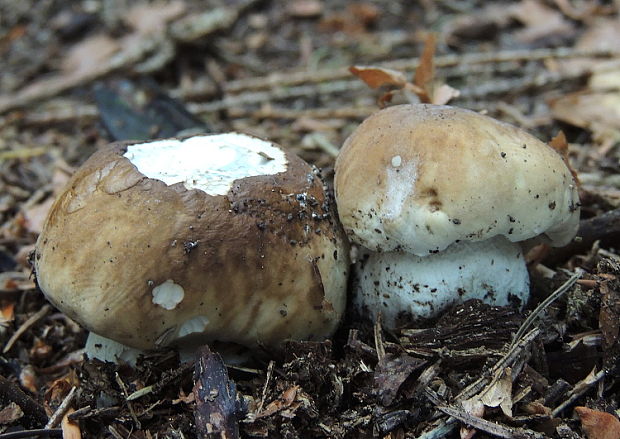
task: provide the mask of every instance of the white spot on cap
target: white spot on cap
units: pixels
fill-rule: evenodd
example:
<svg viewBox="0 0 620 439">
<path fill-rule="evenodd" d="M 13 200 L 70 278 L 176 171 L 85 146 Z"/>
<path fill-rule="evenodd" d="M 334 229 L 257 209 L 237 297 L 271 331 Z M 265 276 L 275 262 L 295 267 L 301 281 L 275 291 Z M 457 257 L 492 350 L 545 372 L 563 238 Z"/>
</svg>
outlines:
<svg viewBox="0 0 620 439">
<path fill-rule="evenodd" d="M 153 303 L 162 307 L 167 310 L 172 310 L 184 299 L 184 290 L 180 285 L 176 284 L 169 278 L 167 281 L 153 288 L 152 293 L 153 297 L 152 301 Z"/>
<path fill-rule="evenodd" d="M 189 320 L 182 324 L 178 331 L 178 337 L 183 337 L 192 333 L 202 333 L 205 329 L 209 322 L 209 319 L 205 316 L 197 316 Z"/>
<path fill-rule="evenodd" d="M 417 169 L 415 161 L 410 161 L 399 169 L 387 168 L 387 176 L 385 201 L 382 207 L 382 213 L 384 218 L 391 220 L 398 218 L 401 213 L 406 202 L 410 195 L 414 193 L 417 179 Z M 394 164 L 394 159 L 398 157 L 399 165 L 402 165 L 399 155 L 391 159 Z"/>
<path fill-rule="evenodd" d="M 397 167 L 401 166 L 402 162 L 401 156 L 399 155 L 397 155 L 393 157 L 392 156 L 391 163 L 393 167 Z"/>
<path fill-rule="evenodd" d="M 188 189 L 199 189 L 211 195 L 226 195 L 235 180 L 255 176 L 276 174 L 287 170 L 287 161 L 283 151 L 269 142 L 239 133 L 225 133 L 225 134 L 197 136 L 182 140 L 172 139 L 129 145 L 124 156 L 128 159 L 147 177 L 160 180 L 169 185 L 181 183 Z"/>
</svg>

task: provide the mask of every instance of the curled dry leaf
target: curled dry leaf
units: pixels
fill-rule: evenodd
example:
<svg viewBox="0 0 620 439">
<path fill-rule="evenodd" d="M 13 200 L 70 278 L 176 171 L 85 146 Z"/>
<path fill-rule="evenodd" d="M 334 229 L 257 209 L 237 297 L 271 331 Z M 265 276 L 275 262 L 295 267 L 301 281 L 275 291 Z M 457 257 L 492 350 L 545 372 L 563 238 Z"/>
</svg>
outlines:
<svg viewBox="0 0 620 439">
<path fill-rule="evenodd" d="M 134 6 L 129 10 L 125 16 L 125 21 L 132 27 L 140 33 L 144 34 L 163 31 L 168 23 L 172 20 L 182 15 L 186 10 L 186 5 L 183 1 L 177 0 L 169 3 L 161 2 L 157 2 L 150 4 L 146 3 L 142 3 Z"/>
<path fill-rule="evenodd" d="M 420 102 L 443 105 L 461 94 L 458 90 L 435 80 L 434 60 L 436 36 L 432 33 L 427 36 L 422 54 L 412 82 L 407 81 L 405 75 L 398 71 L 385 68 L 370 66 L 353 66 L 349 68 L 350 72 L 362 80 L 370 87 L 374 89 L 383 86 L 394 86 L 398 90 L 391 90 L 383 94 L 379 99 L 379 105 L 382 109 L 390 102 L 397 91 L 411 92 L 416 95 Z"/>
<path fill-rule="evenodd" d="M 515 18 L 525 25 L 525 28 L 517 32 L 515 35 L 517 39 L 525 43 L 532 43 L 538 40 L 554 36 L 566 36 L 574 33 L 574 27 L 570 21 L 566 20 L 560 11 L 551 8 L 547 6 L 542 2 L 535 0 L 523 0 L 511 9 Z"/>
<path fill-rule="evenodd" d="M 507 416 L 512 417 L 512 386 L 511 369 L 509 368 L 505 368 L 501 375 L 485 393 L 481 397 L 481 402 L 488 407 L 500 407 L 503 413 Z"/>
<path fill-rule="evenodd" d="M 98 69 L 101 64 L 106 62 L 116 53 L 121 49 L 119 42 L 104 34 L 99 34 L 87 38 L 73 46 L 69 51 L 62 63 L 62 69 L 66 74 L 79 76 L 86 75 Z"/>
<path fill-rule="evenodd" d="M 384 68 L 368 66 L 350 66 L 349 71 L 363 81 L 370 87 L 374 89 L 386 85 L 393 85 L 401 88 L 404 87 L 407 82 L 404 74 L 395 70 Z"/>
<path fill-rule="evenodd" d="M 20 407 L 14 402 L 10 402 L 10 403 L 0 410 L 0 425 L 5 425 L 10 424 L 14 422 L 23 417 L 24 413 Z"/>
<path fill-rule="evenodd" d="M 581 406 L 579 407 L 575 407 L 575 411 L 579 417 L 581 421 L 583 431 L 586 433 L 588 439 L 616 439 L 620 438 L 620 421 L 614 416 L 608 413 L 590 409 L 586 407 Z"/>
<path fill-rule="evenodd" d="M 422 103 L 433 103 L 432 98 L 434 94 L 433 90 L 434 86 L 435 73 L 433 60 L 436 46 L 436 38 L 435 34 L 431 33 L 426 38 L 423 51 L 420 58 L 420 62 L 414 74 L 413 84 L 420 88 L 422 92 L 416 93 Z"/>
<path fill-rule="evenodd" d="M 62 431 L 62 435 L 63 439 L 81 439 L 81 432 L 79 424 L 71 421 L 68 416 L 75 411 L 72 407 L 65 414 L 62 419 L 61 425 Z"/>
<path fill-rule="evenodd" d="M 485 407 L 484 405 L 478 396 L 469 399 L 462 402 L 462 407 L 467 413 L 476 417 L 483 418 L 485 411 Z M 468 426 L 463 425 L 460 429 L 460 439 L 470 439 L 473 437 L 477 430 Z"/>
<path fill-rule="evenodd" d="M 550 140 L 548 144 L 560 154 L 566 165 L 569 169 L 576 183 L 579 185 L 579 180 L 577 171 L 572 166 L 569 159 L 568 142 L 564 133 L 561 129 L 557 135 Z"/>
<path fill-rule="evenodd" d="M 268 404 L 266 408 L 257 414 L 256 419 L 267 417 L 279 412 L 283 414 L 286 417 L 293 417 L 294 412 L 299 408 L 302 403 L 306 402 L 303 393 L 298 385 L 294 385 L 285 390 L 278 399 L 275 400 Z"/>
</svg>

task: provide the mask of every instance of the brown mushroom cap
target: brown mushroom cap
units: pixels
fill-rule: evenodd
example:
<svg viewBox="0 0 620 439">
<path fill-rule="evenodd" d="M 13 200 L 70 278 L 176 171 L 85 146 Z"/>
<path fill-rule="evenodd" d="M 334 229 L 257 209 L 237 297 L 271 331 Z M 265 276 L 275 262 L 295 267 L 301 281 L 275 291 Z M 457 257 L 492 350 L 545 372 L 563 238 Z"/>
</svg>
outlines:
<svg viewBox="0 0 620 439">
<path fill-rule="evenodd" d="M 480 241 L 499 235 L 516 242 L 543 235 L 555 246 L 567 245 L 577 231 L 579 216 L 579 203 L 577 189 L 571 173 L 560 156 L 552 148 L 520 129 L 474 112 L 452 107 L 420 104 L 394 106 L 375 113 L 361 124 L 346 141 L 336 162 L 335 192 L 341 220 L 351 240 L 375 251 L 403 250 L 421 256 L 440 251 L 459 240 Z"/>
<path fill-rule="evenodd" d="M 248 346 L 276 346 L 284 339 L 321 339 L 334 331 L 344 310 L 347 272 L 349 266 L 348 249 L 332 203 L 316 170 L 290 152 L 284 152 L 286 171 L 270 175 L 258 175 L 235 180 L 225 195 L 210 195 L 201 189 L 187 189 L 183 183 L 171 184 L 144 175 L 126 156 L 128 143 L 111 145 L 98 151 L 77 170 L 64 193 L 54 203 L 36 246 L 35 266 L 38 284 L 47 297 L 61 310 L 91 331 L 133 347 L 144 349 L 170 343 L 181 337 L 200 335 L 206 342 L 215 340 L 238 343 Z"/>
</svg>

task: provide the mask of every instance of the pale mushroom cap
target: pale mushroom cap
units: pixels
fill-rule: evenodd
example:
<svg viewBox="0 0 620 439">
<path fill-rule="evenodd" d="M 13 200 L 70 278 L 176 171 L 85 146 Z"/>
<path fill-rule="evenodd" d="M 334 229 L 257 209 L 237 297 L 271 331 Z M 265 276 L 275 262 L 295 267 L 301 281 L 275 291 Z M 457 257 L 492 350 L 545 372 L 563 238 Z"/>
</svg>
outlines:
<svg viewBox="0 0 620 439">
<path fill-rule="evenodd" d="M 579 205 L 577 188 L 571 173 L 558 153 L 538 139 L 515 127 L 471 111 L 445 106 L 419 104 L 394 106 L 380 111 L 366 119 L 345 142 L 336 163 L 335 190 L 340 218 L 352 241 L 377 251 L 403 250 L 422 256 L 439 251 L 460 240 L 478 241 L 501 235 L 514 242 L 543 235 L 555 246 L 565 245 L 575 236 L 578 227 Z"/>
<path fill-rule="evenodd" d="M 321 339 L 333 333 L 344 311 L 348 261 L 348 248 L 331 201 L 316 170 L 290 152 L 268 150 L 249 151 L 262 156 L 262 161 L 278 160 L 283 170 L 259 170 L 256 175 L 231 179 L 225 195 L 211 195 L 204 190 L 187 188 L 188 179 L 169 185 L 159 179 L 146 177 L 128 158 L 128 144 L 114 144 L 95 153 L 74 175 L 51 209 L 36 247 L 35 268 L 39 285 L 48 298 L 61 310 L 93 332 L 133 347 L 144 349 L 171 343 L 180 338 L 200 336 L 207 342 L 215 340 L 238 343 L 249 347 L 274 346 L 287 339 Z M 222 192 L 221 178 L 215 191 Z M 173 150 L 171 160 L 182 150 Z"/>
<path fill-rule="evenodd" d="M 524 306 L 529 296 L 529 278 L 525 262 L 519 245 L 511 242 L 500 235 L 482 242 L 470 242 L 464 241 L 452 245 L 442 252 L 423 257 L 404 252 L 369 253 L 354 266 L 354 306 L 362 315 L 376 319 L 380 312 L 384 327 L 394 329 L 413 320 L 436 317 L 440 312 L 453 305 L 472 299 L 479 299 L 488 304 L 502 306 L 510 304 Z"/>
</svg>

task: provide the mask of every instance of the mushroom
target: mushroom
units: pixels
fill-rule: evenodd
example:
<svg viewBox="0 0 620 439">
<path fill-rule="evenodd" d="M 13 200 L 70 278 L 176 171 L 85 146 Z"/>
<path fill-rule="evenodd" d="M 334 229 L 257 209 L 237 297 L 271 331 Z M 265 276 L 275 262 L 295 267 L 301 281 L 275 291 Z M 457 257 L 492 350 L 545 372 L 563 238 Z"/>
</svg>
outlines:
<svg viewBox="0 0 620 439">
<path fill-rule="evenodd" d="M 139 143 L 116 143 L 99 150 L 78 169 L 52 207 L 36 245 L 35 268 L 38 285 L 51 302 L 90 331 L 133 348 L 146 349 L 172 344 L 181 344 L 191 340 L 231 342 L 250 347 L 276 348 L 285 339 L 321 339 L 334 333 L 344 311 L 349 260 L 347 242 L 319 172 L 297 156 L 269 142 L 243 134 L 231 133 Z"/>
<path fill-rule="evenodd" d="M 335 174 L 335 193 L 340 219 L 350 239 L 366 249 L 355 267 L 354 303 L 358 309 L 373 316 L 381 312 L 385 325 L 394 328 L 406 319 L 431 318 L 451 304 L 478 297 L 489 304 L 504 305 L 513 302 L 523 305 L 529 296 L 529 278 L 519 242 L 535 239 L 557 247 L 567 244 L 576 234 L 579 217 L 579 203 L 576 185 L 570 170 L 556 151 L 531 135 L 517 128 L 471 111 L 447 106 L 418 104 L 393 106 L 370 116 L 347 139 L 336 161 Z"/>
</svg>

